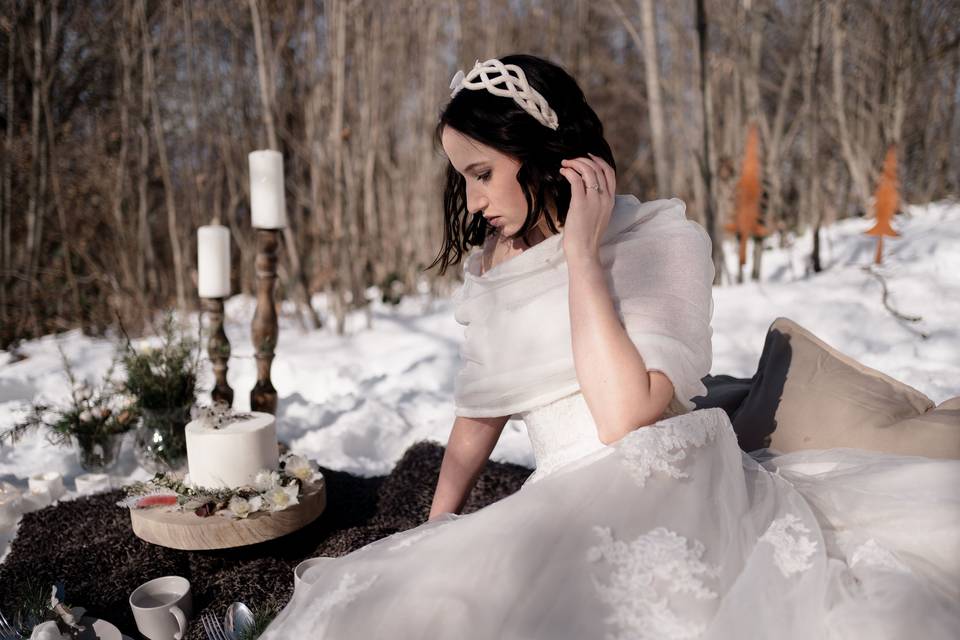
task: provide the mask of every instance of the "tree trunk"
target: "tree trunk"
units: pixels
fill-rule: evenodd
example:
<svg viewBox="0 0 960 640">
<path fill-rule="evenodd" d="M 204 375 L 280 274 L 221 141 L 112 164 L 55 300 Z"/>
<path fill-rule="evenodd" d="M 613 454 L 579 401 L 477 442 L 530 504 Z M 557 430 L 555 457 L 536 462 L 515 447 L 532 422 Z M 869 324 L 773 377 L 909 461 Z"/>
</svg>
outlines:
<svg viewBox="0 0 960 640">
<path fill-rule="evenodd" d="M 164 139 L 162 114 L 160 108 L 153 63 L 153 47 L 150 35 L 150 28 L 147 20 L 145 0 L 141 0 L 140 7 L 141 11 L 144 64 L 152 125 L 160 163 L 161 175 L 164 187 L 168 231 L 173 261 L 177 308 L 183 312 L 187 310 L 186 293 L 184 283 L 185 272 L 181 246 L 174 187 Z"/>
<path fill-rule="evenodd" d="M 139 289 L 145 293 L 154 305 L 162 294 L 160 277 L 157 268 L 152 231 L 149 220 L 149 200 L 148 183 L 150 163 L 150 138 L 148 124 L 150 99 L 149 94 L 149 78 L 146 70 L 149 57 L 144 49 L 142 53 L 141 86 L 141 100 L 138 127 L 139 150 L 138 181 L 138 239 L 140 248 L 137 272 Z M 145 37 L 146 25 L 142 18 L 143 4 L 138 5 L 136 20 L 141 31 L 141 42 Z"/>
<path fill-rule="evenodd" d="M 14 135 L 14 122 L 17 118 L 14 89 L 15 65 L 16 56 L 8 54 L 6 76 L 7 104 L 2 184 L 2 200 L 3 212 L 0 216 L 0 263 L 4 276 L 0 285 L 0 319 L 5 326 L 9 326 L 8 305 L 7 294 L 13 262 L 11 238 L 11 230 L 13 218 L 12 178 Z M 17 50 L 17 29 L 10 29 L 8 44 L 11 52 Z M 14 24 L 18 21 L 15 4 L 11 19 Z"/>
<path fill-rule="evenodd" d="M 253 26 L 263 120 L 267 135 L 269 149 L 282 151 L 276 132 L 273 109 L 275 81 L 269 71 L 258 0 L 248 0 Z M 297 315 L 299 323 L 304 326 L 304 311 L 309 319 L 311 329 L 315 329 L 322 324 L 311 304 L 304 273 L 301 264 L 299 252 L 292 226 L 295 216 L 288 215 L 288 222 L 281 231 L 284 239 L 284 245 L 290 266 L 288 285 L 298 300 L 300 311 Z M 269 29 L 269 18 L 267 24 Z"/>
<path fill-rule="evenodd" d="M 844 0 L 835 0 L 831 7 L 831 16 L 833 40 L 832 74 L 834 109 L 836 115 L 841 152 L 850 174 L 863 211 L 868 211 L 871 197 L 868 179 L 869 171 L 863 160 L 858 156 L 852 142 L 846 114 L 846 106 L 844 93 L 843 50 L 845 44 L 842 9 Z M 816 6 L 819 13 L 819 2 Z"/>
<path fill-rule="evenodd" d="M 719 285 L 724 268 L 722 241 L 715 213 L 715 196 L 713 191 L 711 162 L 712 114 L 712 98 L 709 80 L 708 57 L 708 24 L 704 0 L 695 0 L 696 8 L 696 25 L 698 35 L 702 116 L 702 137 L 703 143 L 700 160 L 701 172 L 705 188 L 705 217 L 706 227 L 712 243 L 712 257 L 715 269 L 714 284 Z"/>
<path fill-rule="evenodd" d="M 823 217 L 821 198 L 820 164 L 818 140 L 819 126 L 819 98 L 818 83 L 821 54 L 821 13 L 819 4 L 814 2 L 808 63 L 805 70 L 805 100 L 807 104 L 808 152 L 807 164 L 808 188 L 807 204 L 810 210 L 809 214 L 813 222 L 813 247 L 811 257 L 811 267 L 816 274 L 822 271 L 820 251 L 820 234 Z"/>
</svg>

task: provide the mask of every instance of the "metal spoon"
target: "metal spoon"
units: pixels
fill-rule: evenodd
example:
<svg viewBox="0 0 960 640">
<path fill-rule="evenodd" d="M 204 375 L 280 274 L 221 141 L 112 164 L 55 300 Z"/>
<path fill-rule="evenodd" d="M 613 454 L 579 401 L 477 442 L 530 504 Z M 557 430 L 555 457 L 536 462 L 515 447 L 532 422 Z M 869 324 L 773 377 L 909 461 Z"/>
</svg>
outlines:
<svg viewBox="0 0 960 640">
<path fill-rule="evenodd" d="M 255 622 L 253 614 L 249 608 L 244 604 L 240 602 L 233 602 L 227 609 L 224 618 L 224 630 L 231 640 L 238 640 L 244 632 L 253 627 Z"/>
</svg>

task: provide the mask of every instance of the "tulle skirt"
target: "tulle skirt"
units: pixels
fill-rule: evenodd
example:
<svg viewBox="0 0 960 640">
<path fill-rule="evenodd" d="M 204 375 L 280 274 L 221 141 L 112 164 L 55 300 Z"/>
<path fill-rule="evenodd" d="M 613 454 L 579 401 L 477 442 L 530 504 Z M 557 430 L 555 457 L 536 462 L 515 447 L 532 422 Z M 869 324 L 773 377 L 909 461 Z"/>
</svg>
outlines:
<svg viewBox="0 0 960 640">
<path fill-rule="evenodd" d="M 261 637 L 267 640 L 297 638 L 503 639 L 790 638 L 958 638 L 960 627 L 960 462 L 841 449 L 775 455 L 769 451 L 742 454 L 727 415 L 720 409 L 706 409 L 671 418 L 632 432 L 621 440 L 524 485 L 521 490 L 470 515 L 450 514 L 311 567 L 294 597 Z"/>
</svg>

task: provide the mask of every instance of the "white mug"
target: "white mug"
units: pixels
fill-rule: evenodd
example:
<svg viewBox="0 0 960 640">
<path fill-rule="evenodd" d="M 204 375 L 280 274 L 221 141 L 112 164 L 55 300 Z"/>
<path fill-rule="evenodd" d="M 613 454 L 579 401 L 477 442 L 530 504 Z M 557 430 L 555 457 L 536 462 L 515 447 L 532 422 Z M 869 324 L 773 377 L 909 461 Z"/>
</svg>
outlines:
<svg viewBox="0 0 960 640">
<path fill-rule="evenodd" d="M 304 572 L 311 567 L 334 559 L 329 557 L 316 557 L 304 560 L 298 564 L 294 571 L 294 590 L 297 591 L 304 582 L 303 577 Z"/>
<path fill-rule="evenodd" d="M 148 581 L 135 589 L 128 598 L 139 632 L 150 640 L 183 640 L 188 627 L 188 621 L 192 614 L 192 597 L 189 582 L 184 578 L 177 576 L 165 576 Z"/>
</svg>

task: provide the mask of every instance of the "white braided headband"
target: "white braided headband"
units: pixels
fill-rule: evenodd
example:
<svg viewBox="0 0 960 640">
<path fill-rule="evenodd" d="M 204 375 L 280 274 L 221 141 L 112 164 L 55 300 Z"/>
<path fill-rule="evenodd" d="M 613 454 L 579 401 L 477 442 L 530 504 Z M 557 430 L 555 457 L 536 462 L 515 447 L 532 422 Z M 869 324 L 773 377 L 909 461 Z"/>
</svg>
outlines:
<svg viewBox="0 0 960 640">
<path fill-rule="evenodd" d="M 522 69 L 514 64 L 504 64 L 499 60 L 494 58 L 481 63 L 477 60 L 472 70 L 465 75 L 461 69 L 457 71 L 450 83 L 451 99 L 461 90 L 465 88 L 472 90 L 484 89 L 496 95 L 511 98 L 528 113 L 545 126 L 556 131 L 559 125 L 557 116 L 544 97 L 529 85 Z"/>
</svg>

